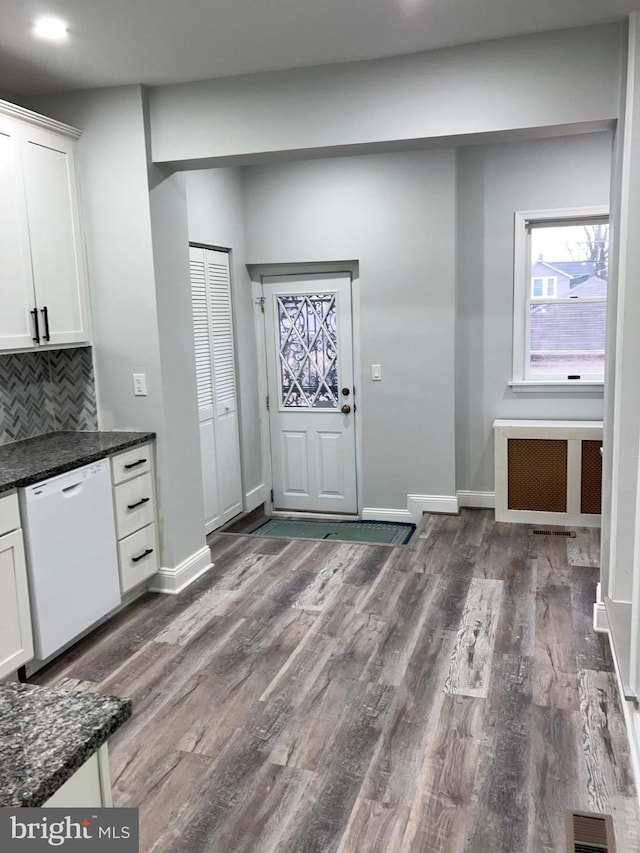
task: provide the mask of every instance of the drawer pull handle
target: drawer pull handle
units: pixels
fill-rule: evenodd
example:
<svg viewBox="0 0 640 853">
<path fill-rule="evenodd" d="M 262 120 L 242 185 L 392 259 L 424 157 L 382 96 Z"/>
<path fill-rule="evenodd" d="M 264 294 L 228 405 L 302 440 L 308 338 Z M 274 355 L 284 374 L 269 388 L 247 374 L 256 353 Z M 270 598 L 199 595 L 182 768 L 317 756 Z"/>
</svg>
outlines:
<svg viewBox="0 0 640 853">
<path fill-rule="evenodd" d="M 123 465 L 126 470 L 131 469 L 147 462 L 147 458 L 141 458 L 135 462 Z"/>
<path fill-rule="evenodd" d="M 127 506 L 129 510 L 135 509 L 136 508 L 149 502 L 151 498 L 143 498 L 138 501 L 132 504 L 128 504 Z"/>
<path fill-rule="evenodd" d="M 131 558 L 133 563 L 136 563 L 146 557 L 152 553 L 154 549 L 150 548 L 151 549 L 148 548 L 141 554 L 135 557 Z"/>
</svg>

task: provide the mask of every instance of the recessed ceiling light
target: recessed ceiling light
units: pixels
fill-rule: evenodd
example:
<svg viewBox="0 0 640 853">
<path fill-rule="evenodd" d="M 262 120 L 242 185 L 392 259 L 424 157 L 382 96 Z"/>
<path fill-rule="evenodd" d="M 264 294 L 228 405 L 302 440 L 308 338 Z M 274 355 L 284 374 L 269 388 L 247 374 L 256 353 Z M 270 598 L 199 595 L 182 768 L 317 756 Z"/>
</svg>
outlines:
<svg viewBox="0 0 640 853">
<path fill-rule="evenodd" d="M 66 39 L 68 35 L 68 27 L 65 21 L 51 16 L 45 16 L 34 20 L 32 29 L 33 33 L 36 37 L 53 41 L 62 41 Z"/>
</svg>

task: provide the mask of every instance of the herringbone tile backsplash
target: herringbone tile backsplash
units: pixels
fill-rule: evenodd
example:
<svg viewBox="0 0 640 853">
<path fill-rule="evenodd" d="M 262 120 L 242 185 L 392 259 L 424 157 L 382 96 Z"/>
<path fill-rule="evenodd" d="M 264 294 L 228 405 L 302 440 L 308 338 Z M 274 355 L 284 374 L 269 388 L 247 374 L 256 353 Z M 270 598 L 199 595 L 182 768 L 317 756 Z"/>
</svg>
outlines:
<svg viewBox="0 0 640 853">
<path fill-rule="evenodd" d="M 97 415 L 92 357 L 90 346 L 63 350 L 0 355 L 0 445 L 57 430 L 97 430 Z"/>
</svg>

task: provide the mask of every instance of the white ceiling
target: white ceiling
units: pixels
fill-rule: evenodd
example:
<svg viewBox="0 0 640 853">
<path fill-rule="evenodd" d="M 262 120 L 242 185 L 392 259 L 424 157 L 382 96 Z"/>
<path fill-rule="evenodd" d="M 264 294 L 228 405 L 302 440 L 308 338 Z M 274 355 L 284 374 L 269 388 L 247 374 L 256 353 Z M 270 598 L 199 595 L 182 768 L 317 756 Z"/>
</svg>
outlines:
<svg viewBox="0 0 640 853">
<path fill-rule="evenodd" d="M 634 9 L 640 9 L 640 0 L 0 0 L 0 90 L 25 95 L 133 83 L 156 85 L 278 69 L 383 57 L 519 34 L 602 23 L 621 19 Z M 64 46 L 35 40 L 30 33 L 30 19 L 41 13 L 60 15 L 70 23 L 70 38 Z"/>
</svg>

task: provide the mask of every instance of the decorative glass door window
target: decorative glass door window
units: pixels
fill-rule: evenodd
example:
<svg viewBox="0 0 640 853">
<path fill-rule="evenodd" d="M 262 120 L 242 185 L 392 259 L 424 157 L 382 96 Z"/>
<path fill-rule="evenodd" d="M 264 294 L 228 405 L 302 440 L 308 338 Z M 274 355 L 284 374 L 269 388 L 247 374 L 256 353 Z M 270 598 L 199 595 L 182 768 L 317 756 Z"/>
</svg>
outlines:
<svg viewBox="0 0 640 853">
<path fill-rule="evenodd" d="M 277 307 L 279 336 L 280 390 L 280 403 L 282 408 L 295 409 L 309 409 L 314 408 L 337 409 L 339 404 L 338 381 L 338 350 L 335 294 L 297 294 L 277 296 Z"/>
</svg>

